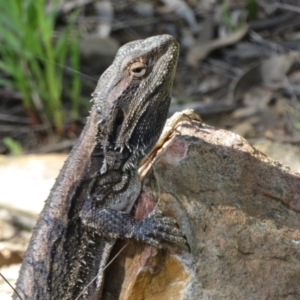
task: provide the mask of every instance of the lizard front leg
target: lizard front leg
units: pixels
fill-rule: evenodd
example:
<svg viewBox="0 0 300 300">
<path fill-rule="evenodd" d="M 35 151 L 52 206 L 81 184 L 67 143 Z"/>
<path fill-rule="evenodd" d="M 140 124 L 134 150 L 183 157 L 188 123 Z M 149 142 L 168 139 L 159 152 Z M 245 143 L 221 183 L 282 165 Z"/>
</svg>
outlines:
<svg viewBox="0 0 300 300">
<path fill-rule="evenodd" d="M 182 244 L 186 244 L 186 241 L 181 230 L 176 227 L 176 221 L 172 218 L 163 216 L 161 212 L 157 210 L 151 212 L 148 216 L 138 220 L 132 217 L 130 214 L 110 209 L 102 209 L 99 211 L 95 211 L 95 209 L 83 209 L 80 214 L 81 219 L 84 225 L 85 226 L 95 231 L 99 235 L 114 239 L 134 238 L 134 239 L 145 242 L 153 246 L 160 248 L 162 247 L 162 242 L 165 241 L 180 245 Z"/>
</svg>

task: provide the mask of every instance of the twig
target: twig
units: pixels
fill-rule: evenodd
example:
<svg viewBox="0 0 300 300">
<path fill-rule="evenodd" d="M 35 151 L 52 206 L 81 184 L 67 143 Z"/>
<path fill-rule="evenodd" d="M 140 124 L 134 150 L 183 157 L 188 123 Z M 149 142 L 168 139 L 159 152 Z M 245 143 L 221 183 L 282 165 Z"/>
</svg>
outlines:
<svg viewBox="0 0 300 300">
<path fill-rule="evenodd" d="M 23 299 L 17 291 L 10 283 L 4 276 L 0 271 L 0 275 L 3 279 L 12 289 L 18 297 L 22 300 L 23 300 Z"/>
<path fill-rule="evenodd" d="M 125 248 L 128 245 L 128 241 L 121 249 L 111 260 L 105 267 L 103 270 L 103 273 L 107 268 L 119 255 Z M 78 300 L 80 296 L 84 294 L 84 293 L 92 283 L 96 280 L 98 275 L 94 277 L 90 282 L 82 291 L 75 300 Z"/>
</svg>

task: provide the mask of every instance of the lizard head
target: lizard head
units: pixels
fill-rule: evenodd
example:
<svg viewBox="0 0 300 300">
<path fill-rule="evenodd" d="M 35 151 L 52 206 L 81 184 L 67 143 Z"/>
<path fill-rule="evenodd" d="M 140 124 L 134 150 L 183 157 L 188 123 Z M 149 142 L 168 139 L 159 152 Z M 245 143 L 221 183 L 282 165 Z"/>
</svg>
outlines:
<svg viewBox="0 0 300 300">
<path fill-rule="evenodd" d="M 98 133 L 98 139 L 105 148 L 117 150 L 121 152 L 127 148 L 130 152 L 134 153 L 142 158 L 146 153 L 150 151 L 157 141 L 165 123 L 170 103 L 172 85 L 177 63 L 179 51 L 179 46 L 175 39 L 169 35 L 161 35 L 148 38 L 144 40 L 139 40 L 126 44 L 120 48 L 113 63 L 103 74 L 100 78 L 96 89 L 93 94 L 95 105 L 95 109 L 99 112 Z"/>
</svg>

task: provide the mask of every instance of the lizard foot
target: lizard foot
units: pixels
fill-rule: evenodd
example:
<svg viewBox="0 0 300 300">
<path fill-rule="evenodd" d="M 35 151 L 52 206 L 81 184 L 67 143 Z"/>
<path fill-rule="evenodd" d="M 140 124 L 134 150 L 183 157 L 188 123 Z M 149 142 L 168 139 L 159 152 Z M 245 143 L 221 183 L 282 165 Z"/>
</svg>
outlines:
<svg viewBox="0 0 300 300">
<path fill-rule="evenodd" d="M 172 218 L 163 216 L 162 211 L 155 209 L 146 217 L 140 220 L 136 221 L 133 231 L 134 238 L 138 240 L 143 241 L 149 244 L 158 248 L 162 248 L 162 242 L 164 241 L 173 243 L 179 245 L 186 245 L 187 243 L 181 230 L 176 227 L 176 221 Z"/>
</svg>

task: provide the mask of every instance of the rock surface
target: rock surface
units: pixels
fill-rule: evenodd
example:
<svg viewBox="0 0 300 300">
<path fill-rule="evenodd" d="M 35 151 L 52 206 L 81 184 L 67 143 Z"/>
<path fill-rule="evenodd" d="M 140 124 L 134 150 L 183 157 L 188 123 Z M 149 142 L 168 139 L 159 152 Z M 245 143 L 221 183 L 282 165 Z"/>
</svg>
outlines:
<svg viewBox="0 0 300 300">
<path fill-rule="evenodd" d="M 195 121 L 185 121 L 177 126 L 172 138 L 163 145 L 156 155 L 154 165 L 144 180 L 144 191 L 136 208 L 136 214 L 140 216 L 155 208 L 154 200 L 160 195 L 159 206 L 166 215 L 174 217 L 186 236 L 191 251 L 170 247 L 163 251 L 135 242 L 119 242 L 112 256 L 118 255 L 108 268 L 105 286 L 105 299 L 139 300 L 170 299 L 289 299 L 300 299 L 300 175 L 272 160 L 252 147 L 242 138 L 236 134 L 208 126 Z"/>
</svg>

